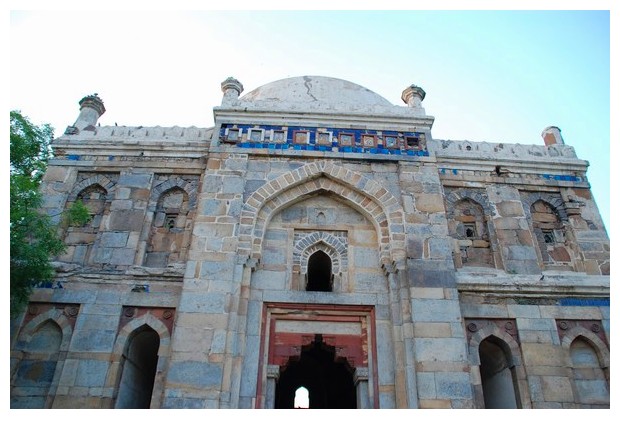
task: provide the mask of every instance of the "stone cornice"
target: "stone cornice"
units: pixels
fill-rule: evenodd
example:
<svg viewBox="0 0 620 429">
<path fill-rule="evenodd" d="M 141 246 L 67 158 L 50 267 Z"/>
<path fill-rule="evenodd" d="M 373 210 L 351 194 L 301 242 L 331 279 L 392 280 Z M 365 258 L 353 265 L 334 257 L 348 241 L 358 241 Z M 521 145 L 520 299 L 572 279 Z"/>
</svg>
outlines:
<svg viewBox="0 0 620 429">
<path fill-rule="evenodd" d="M 399 131 L 430 130 L 434 122 L 434 116 L 412 115 L 410 110 L 404 110 L 402 114 L 363 112 L 308 112 L 291 110 L 283 111 L 267 109 L 254 109 L 250 111 L 242 108 L 230 108 L 214 107 L 214 116 L 216 123 L 242 123 L 295 125 L 341 127 L 341 128 L 384 129 Z"/>
<path fill-rule="evenodd" d="M 201 141 L 162 141 L 129 139 L 117 140 L 83 139 L 70 141 L 62 139 L 58 139 L 53 142 L 52 146 L 56 156 L 70 155 L 109 156 L 146 156 L 184 158 L 199 158 L 205 155 L 208 151 L 209 142 L 205 140 Z"/>
<path fill-rule="evenodd" d="M 472 269 L 467 271 L 458 270 L 455 276 L 459 292 L 467 292 L 498 296 L 531 297 L 579 297 L 590 298 L 610 297 L 610 276 L 588 275 L 584 273 L 560 272 L 546 272 L 534 275 L 518 275 L 497 271 L 479 271 Z"/>
</svg>

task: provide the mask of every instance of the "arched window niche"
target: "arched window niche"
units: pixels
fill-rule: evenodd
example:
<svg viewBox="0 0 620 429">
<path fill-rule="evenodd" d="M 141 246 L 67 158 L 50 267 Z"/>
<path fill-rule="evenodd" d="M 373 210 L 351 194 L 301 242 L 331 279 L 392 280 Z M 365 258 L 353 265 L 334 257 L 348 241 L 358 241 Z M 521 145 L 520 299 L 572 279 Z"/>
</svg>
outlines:
<svg viewBox="0 0 620 429">
<path fill-rule="evenodd" d="M 189 242 L 189 225 L 191 221 L 189 214 L 190 203 L 189 196 L 185 190 L 176 186 L 162 193 L 157 202 L 149 236 L 144 265 L 150 267 L 162 267 L 183 261 L 186 255 Z"/>
<path fill-rule="evenodd" d="M 67 249 L 65 253 L 59 257 L 60 261 L 86 265 L 93 263 L 93 259 L 95 259 L 94 250 L 100 235 L 100 230 L 105 223 L 105 217 L 109 216 L 110 204 L 110 196 L 107 189 L 98 183 L 94 183 L 79 191 L 75 197 L 67 199 L 66 210 L 78 201 L 82 203 L 89 215 L 89 219 L 84 224 L 76 225 L 67 225 L 64 234 L 64 240 L 67 245 Z"/>
<path fill-rule="evenodd" d="M 571 253 L 565 237 L 566 232 L 564 224 L 556 208 L 549 203 L 543 200 L 538 200 L 531 205 L 530 209 L 533 231 L 539 247 L 543 264 L 555 268 L 572 269 L 572 262 Z"/>
<path fill-rule="evenodd" d="M 48 319 L 39 326 L 23 349 L 24 355 L 18 367 L 11 391 L 11 408 L 49 408 L 50 404 L 48 397 L 54 379 L 63 337 L 63 331 L 54 320 Z"/>
<path fill-rule="evenodd" d="M 306 291 L 312 291 L 329 292 L 333 291 L 333 283 L 334 277 L 332 271 L 332 260 L 326 253 L 321 250 L 318 250 L 309 257 L 306 278 Z"/>
<path fill-rule="evenodd" d="M 454 252 L 456 268 L 471 266 L 478 267 L 487 267 L 494 268 L 495 264 L 492 249 L 485 213 L 482 205 L 468 197 L 464 197 L 453 204 L 449 213 L 448 225 L 450 236 L 454 238 L 456 247 Z"/>
<path fill-rule="evenodd" d="M 576 400 L 585 408 L 609 408 L 610 399 L 609 384 L 601 365 L 596 350 L 587 338 L 582 336 L 577 336 L 570 345 L 569 350 L 572 366 L 574 385 Z"/>
</svg>

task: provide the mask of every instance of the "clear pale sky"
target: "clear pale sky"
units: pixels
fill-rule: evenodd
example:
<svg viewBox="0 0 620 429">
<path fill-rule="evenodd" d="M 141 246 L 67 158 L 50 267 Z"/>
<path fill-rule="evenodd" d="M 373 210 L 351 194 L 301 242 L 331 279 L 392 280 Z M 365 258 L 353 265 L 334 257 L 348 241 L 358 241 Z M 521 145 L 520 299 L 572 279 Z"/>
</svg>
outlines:
<svg viewBox="0 0 620 429">
<path fill-rule="evenodd" d="M 184 0 L 135 2 L 150 9 L 131 7 L 131 1 L 107 0 L 88 7 L 83 1 L 9 1 L 4 45 L 9 51 L 7 97 L 3 97 L 10 110 L 19 109 L 36 123 L 50 123 L 59 135 L 78 118 L 78 100 L 97 91 L 108 110 L 101 118 L 101 125 L 184 126 L 210 127 L 213 123 L 212 108 L 221 102 L 220 83 L 230 75 L 243 82 L 246 93 L 259 86 L 283 78 L 304 75 L 324 75 L 352 81 L 380 94 L 396 105 L 401 105 L 400 94 L 407 85 L 417 84 L 428 93 L 423 103 L 427 113 L 435 117 L 433 138 L 542 145 L 541 131 L 551 124 L 561 128 L 565 143 L 574 147 L 578 156 L 591 162 L 588 174 L 596 200 L 610 235 L 610 182 L 617 181 L 617 172 L 610 169 L 612 157 L 611 138 L 618 142 L 618 42 L 611 46 L 614 73 L 610 73 L 610 41 L 620 40 L 616 27 L 609 24 L 620 22 L 617 0 L 428 1 L 404 0 L 363 1 L 313 0 L 303 5 L 325 11 L 275 10 L 295 8 L 295 1 L 227 2 L 223 6 L 237 11 L 189 11 L 213 2 Z M 465 415 L 454 411 L 421 415 L 436 427 L 457 416 L 462 427 Z M 502 426 L 519 428 L 530 419 L 538 425 L 540 413 L 512 415 L 502 421 Z M 582 427 L 592 423 L 590 412 L 561 417 L 563 427 Z M 487 9 L 552 9 L 548 10 L 483 11 L 473 10 L 347 10 L 352 7 L 368 9 L 384 8 Z M 365 426 L 386 424 L 385 413 L 363 414 Z M 299 414 L 280 413 L 300 427 L 317 426 L 314 419 L 299 419 Z M 174 424 L 177 414 L 156 414 Z M 610 122 L 610 101 L 615 121 Z M 420 422 L 417 410 L 413 421 Z M 555 421 L 560 416 L 546 414 Z"/>
<path fill-rule="evenodd" d="M 75 11 L 66 9 L 53 11 L 10 11 L 10 110 L 17 109 L 37 123 L 51 123 L 57 137 L 77 119 L 81 97 L 97 92 L 108 110 L 100 119 L 101 125 L 212 127 L 212 108 L 221 102 L 220 82 L 231 75 L 245 86 L 244 94 L 261 85 L 290 76 L 319 75 L 349 80 L 372 90 L 397 105 L 403 105 L 399 95 L 410 84 L 420 85 L 427 93 L 423 106 L 435 119 L 433 138 L 503 143 L 542 144 L 541 131 L 550 124 L 560 127 L 566 144 L 575 147 L 578 157 L 590 161 L 588 177 L 608 232 L 610 207 L 610 14 L 609 10 L 447 11 L 399 10 L 287 11 L 267 10 L 257 11 L 93 10 Z"/>
</svg>

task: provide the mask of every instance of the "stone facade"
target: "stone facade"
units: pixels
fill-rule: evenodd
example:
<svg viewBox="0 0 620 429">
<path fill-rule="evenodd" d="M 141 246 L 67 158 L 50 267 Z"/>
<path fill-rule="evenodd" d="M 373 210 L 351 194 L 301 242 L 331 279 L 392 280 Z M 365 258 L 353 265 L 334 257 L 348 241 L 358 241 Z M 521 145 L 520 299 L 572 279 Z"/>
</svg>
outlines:
<svg viewBox="0 0 620 429">
<path fill-rule="evenodd" d="M 395 106 L 366 88 L 339 79 L 307 76 L 272 82 L 240 97 L 244 86 L 232 77 L 222 83 L 223 103 L 214 109 L 215 126 L 210 128 L 96 126 L 105 109 L 97 94 L 82 98 L 77 122 L 52 144 L 56 152 L 43 181 L 44 209 L 54 217 L 80 199 L 92 214 L 85 226 L 59 227 L 68 251 L 56 260 L 56 279 L 35 289 L 26 312 L 11 324 L 11 408 L 291 408 L 297 387 L 308 388 L 311 408 L 609 408 L 609 354 L 610 320 L 609 240 L 589 188 L 586 161 L 577 158 L 573 148 L 564 144 L 558 127 L 545 128 L 541 145 L 435 140 L 430 133 L 434 119 L 421 107 L 426 92 L 413 84 L 403 91 L 404 106 Z"/>
</svg>

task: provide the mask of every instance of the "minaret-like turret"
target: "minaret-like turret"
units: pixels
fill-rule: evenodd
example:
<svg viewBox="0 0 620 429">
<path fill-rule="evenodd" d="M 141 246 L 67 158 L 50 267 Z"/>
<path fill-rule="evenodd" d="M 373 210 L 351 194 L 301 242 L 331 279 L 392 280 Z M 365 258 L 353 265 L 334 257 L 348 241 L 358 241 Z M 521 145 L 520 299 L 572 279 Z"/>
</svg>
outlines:
<svg viewBox="0 0 620 429">
<path fill-rule="evenodd" d="M 94 131 L 98 120 L 106 111 L 103 102 L 96 92 L 94 94 L 83 97 L 79 102 L 80 108 L 80 113 L 73 126 L 68 127 L 64 134 L 77 134 L 81 131 Z"/>
<path fill-rule="evenodd" d="M 564 143 L 561 133 L 561 130 L 556 126 L 549 126 L 543 130 L 541 135 L 543 139 L 545 146 L 550 146 L 558 144 L 559 145 L 563 145 Z"/>
<path fill-rule="evenodd" d="M 415 109 L 419 109 L 424 115 L 424 110 L 421 104 L 422 100 L 424 100 L 426 94 L 424 90 L 420 87 L 413 84 L 404 89 L 402 93 L 401 98 L 408 106 Z"/>
<path fill-rule="evenodd" d="M 221 87 L 223 94 L 222 102 L 222 106 L 230 105 L 237 100 L 240 94 L 244 90 L 243 86 L 239 81 L 232 77 L 228 77 L 226 80 L 221 83 Z"/>
</svg>

